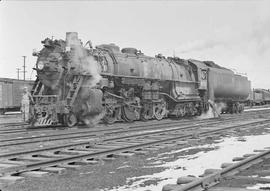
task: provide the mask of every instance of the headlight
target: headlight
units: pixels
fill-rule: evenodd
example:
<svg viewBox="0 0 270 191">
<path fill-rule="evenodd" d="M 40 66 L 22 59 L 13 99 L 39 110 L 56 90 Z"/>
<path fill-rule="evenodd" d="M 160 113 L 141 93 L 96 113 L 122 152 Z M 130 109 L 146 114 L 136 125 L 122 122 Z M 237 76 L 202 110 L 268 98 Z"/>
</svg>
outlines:
<svg viewBox="0 0 270 191">
<path fill-rule="evenodd" d="M 42 70 L 44 67 L 44 63 L 41 61 L 40 60 L 37 64 L 37 68 L 40 70 Z"/>
</svg>

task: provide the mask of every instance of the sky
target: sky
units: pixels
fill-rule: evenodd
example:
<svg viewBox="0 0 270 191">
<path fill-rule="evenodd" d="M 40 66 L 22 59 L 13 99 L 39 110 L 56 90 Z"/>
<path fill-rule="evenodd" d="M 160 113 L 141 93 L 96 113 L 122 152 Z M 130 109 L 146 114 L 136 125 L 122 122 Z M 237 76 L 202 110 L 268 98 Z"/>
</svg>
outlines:
<svg viewBox="0 0 270 191">
<path fill-rule="evenodd" d="M 188 1 L 180 0 L 164 1 L 160 0 L 154 1 L 123 1 L 47 1 L 0 1 L 0 77 L 17 78 L 16 68 L 22 69 L 23 61 L 22 56 L 26 56 L 26 78 L 35 79 L 35 74 L 32 70 L 37 58 L 32 56 L 33 49 L 40 50 L 42 46 L 41 41 L 48 37 L 56 39 L 65 39 L 65 32 L 78 32 L 80 39 L 84 42 L 91 40 L 94 45 L 109 43 L 114 43 L 121 47 L 135 47 L 147 55 L 152 56 L 161 53 L 166 56 L 174 55 L 186 59 L 211 60 L 220 65 L 234 70 L 240 73 L 246 73 L 254 88 L 263 88 L 270 89 L 270 82 L 269 78 L 270 72 L 270 0 L 250 0 L 226 1 L 198 0 Z M 20 73 L 21 79 L 24 74 Z"/>
</svg>

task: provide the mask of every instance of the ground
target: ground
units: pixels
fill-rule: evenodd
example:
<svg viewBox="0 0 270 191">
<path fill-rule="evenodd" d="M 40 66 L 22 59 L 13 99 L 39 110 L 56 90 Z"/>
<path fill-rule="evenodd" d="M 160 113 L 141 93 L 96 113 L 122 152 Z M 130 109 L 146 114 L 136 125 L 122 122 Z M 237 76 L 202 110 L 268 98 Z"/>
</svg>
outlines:
<svg viewBox="0 0 270 191">
<path fill-rule="evenodd" d="M 237 141 L 242 142 L 246 141 L 245 136 L 252 135 L 263 135 L 269 133 L 269 128 L 265 128 L 246 130 L 239 130 L 227 132 L 214 137 L 207 137 L 202 139 L 196 138 L 189 140 L 182 144 L 176 146 L 164 148 L 159 150 L 153 150 L 144 155 L 136 155 L 127 158 L 119 157 L 114 160 L 108 161 L 101 160 L 97 165 L 84 165 L 77 169 L 67 169 L 65 173 L 60 175 L 54 174 L 40 178 L 26 178 L 22 181 L 11 185 L 1 185 L 3 191 L 38 191 L 36 190 L 45 191 L 57 191 L 61 190 L 70 191 L 78 190 L 82 191 L 113 190 L 147 190 L 147 185 L 155 185 L 169 178 L 145 179 L 148 175 L 150 176 L 155 173 L 165 172 L 170 168 L 174 168 L 174 170 L 186 170 L 184 166 L 180 163 L 178 165 L 166 166 L 166 165 L 179 159 L 194 155 L 195 156 L 188 159 L 189 160 L 198 157 L 197 153 L 205 153 L 219 148 L 213 143 L 218 143 L 223 141 L 224 137 L 236 137 Z"/>
</svg>

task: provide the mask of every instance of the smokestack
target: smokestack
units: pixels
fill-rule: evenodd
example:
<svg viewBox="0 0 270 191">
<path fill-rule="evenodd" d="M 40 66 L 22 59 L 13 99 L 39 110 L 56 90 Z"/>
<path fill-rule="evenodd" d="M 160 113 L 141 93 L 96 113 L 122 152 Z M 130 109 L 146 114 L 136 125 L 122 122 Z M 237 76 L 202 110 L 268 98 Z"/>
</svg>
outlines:
<svg viewBox="0 0 270 191">
<path fill-rule="evenodd" d="M 80 42 L 78 38 L 78 33 L 76 32 L 66 32 L 66 47 L 70 47 L 69 48 L 80 44 Z"/>
</svg>

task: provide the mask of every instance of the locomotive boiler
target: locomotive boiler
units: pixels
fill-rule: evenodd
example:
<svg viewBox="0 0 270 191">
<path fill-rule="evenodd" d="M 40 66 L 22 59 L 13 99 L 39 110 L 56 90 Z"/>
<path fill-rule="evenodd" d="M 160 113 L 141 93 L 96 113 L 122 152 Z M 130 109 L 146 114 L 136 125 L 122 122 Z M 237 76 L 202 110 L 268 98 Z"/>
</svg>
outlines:
<svg viewBox="0 0 270 191">
<path fill-rule="evenodd" d="M 39 52 L 33 54 L 38 57 L 36 66 L 37 78 L 32 90 L 32 93 L 35 103 L 32 108 L 32 125 L 37 126 L 46 126 L 62 124 L 73 126 L 79 122 L 89 123 L 96 118 L 100 118 L 107 123 L 113 123 L 116 121 L 127 121 L 156 119 L 160 120 L 167 117 L 175 117 L 180 118 L 186 116 L 192 116 L 199 115 L 208 108 L 208 100 L 229 103 L 226 110 L 233 112 L 241 111 L 240 103 L 246 96 L 246 89 L 250 84 L 246 77 L 236 75 L 231 71 L 227 69 L 210 62 L 204 62 L 193 60 L 186 60 L 175 57 L 165 57 L 159 54 L 154 57 L 144 55 L 141 51 L 134 48 L 123 48 L 122 50 L 114 44 L 105 44 L 97 46 L 94 48 L 89 40 L 84 46 L 79 39 L 77 33 L 67 33 L 66 40 L 58 40 L 46 39 L 42 41 L 44 48 Z"/>
</svg>

